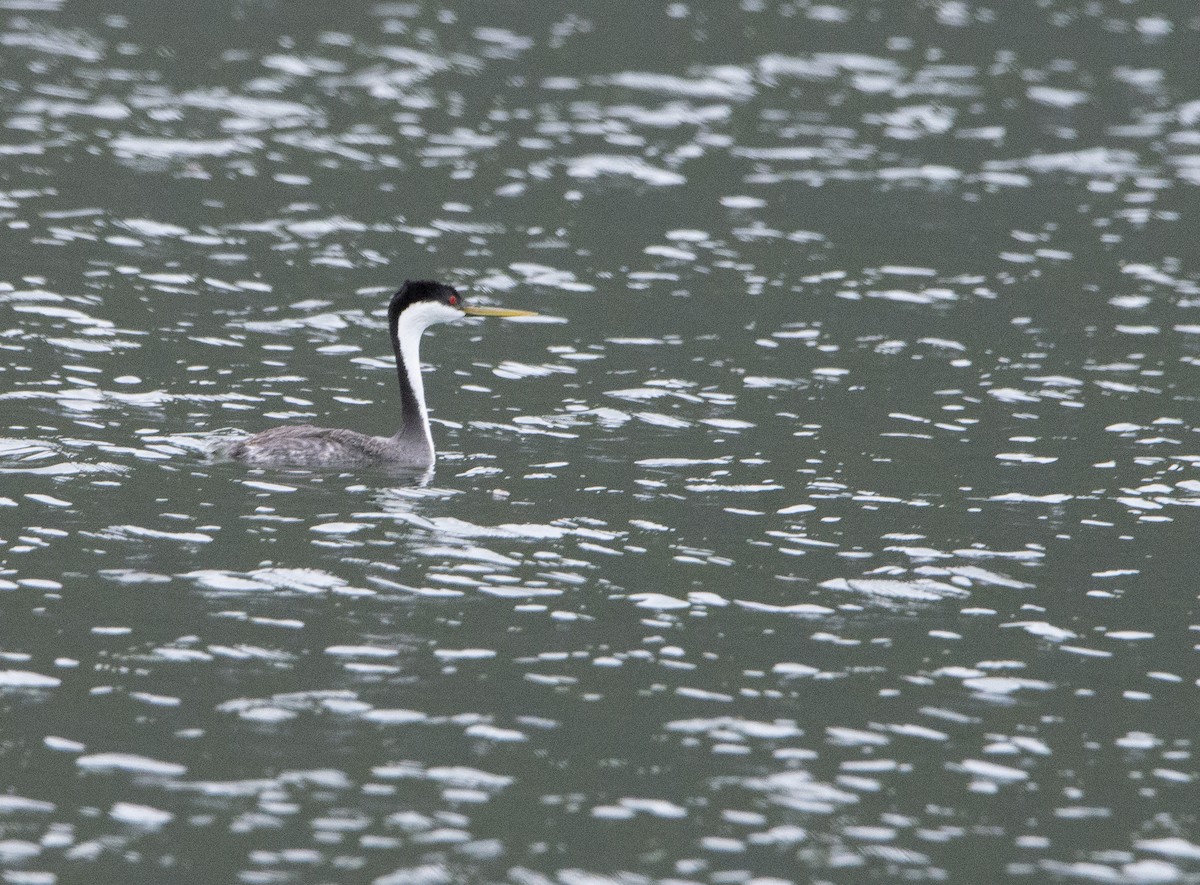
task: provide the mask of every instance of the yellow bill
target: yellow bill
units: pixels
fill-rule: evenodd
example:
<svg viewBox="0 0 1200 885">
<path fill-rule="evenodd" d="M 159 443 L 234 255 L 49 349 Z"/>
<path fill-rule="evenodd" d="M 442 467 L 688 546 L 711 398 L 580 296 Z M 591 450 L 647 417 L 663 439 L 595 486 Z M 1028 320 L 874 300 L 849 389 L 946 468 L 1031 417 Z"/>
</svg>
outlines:
<svg viewBox="0 0 1200 885">
<path fill-rule="evenodd" d="M 534 312 L 522 310 L 509 309 L 494 307 L 464 305 L 460 308 L 464 313 L 470 316 L 509 317 L 529 317 L 539 315 Z"/>
</svg>

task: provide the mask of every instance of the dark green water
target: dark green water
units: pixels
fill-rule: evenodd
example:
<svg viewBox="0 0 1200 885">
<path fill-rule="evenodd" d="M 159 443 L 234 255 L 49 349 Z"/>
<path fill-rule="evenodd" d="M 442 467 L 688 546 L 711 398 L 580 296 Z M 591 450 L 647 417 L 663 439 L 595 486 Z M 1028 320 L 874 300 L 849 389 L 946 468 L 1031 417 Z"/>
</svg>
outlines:
<svg viewBox="0 0 1200 885">
<path fill-rule="evenodd" d="M 775 2 L 377 4 L 0 0 L 0 881 L 7 883 L 304 883 L 590 885 L 906 882 L 1200 882 L 1196 505 L 1200 503 L 1200 259 L 1195 240 L 1200 197 L 1200 15 L 1192 2 Z M 383 309 L 402 280 L 434 277 L 545 319 L 436 327 L 423 346 L 439 461 L 434 475 L 249 470 L 204 460 L 213 443 L 290 421 L 392 433 L 399 411 Z"/>
</svg>

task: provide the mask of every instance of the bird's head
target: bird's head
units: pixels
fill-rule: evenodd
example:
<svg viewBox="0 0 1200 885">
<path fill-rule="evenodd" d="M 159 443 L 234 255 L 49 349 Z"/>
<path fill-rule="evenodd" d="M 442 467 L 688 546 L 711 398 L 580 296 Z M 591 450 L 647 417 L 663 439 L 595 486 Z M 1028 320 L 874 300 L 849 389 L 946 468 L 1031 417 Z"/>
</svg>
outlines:
<svg viewBox="0 0 1200 885">
<path fill-rule="evenodd" d="M 513 317 L 536 316 L 534 312 L 485 306 L 468 305 L 460 292 L 453 287 L 436 281 L 407 281 L 393 297 L 389 306 L 389 325 L 396 331 L 402 324 L 408 328 L 423 329 L 435 323 L 450 322 L 469 316 Z"/>
</svg>

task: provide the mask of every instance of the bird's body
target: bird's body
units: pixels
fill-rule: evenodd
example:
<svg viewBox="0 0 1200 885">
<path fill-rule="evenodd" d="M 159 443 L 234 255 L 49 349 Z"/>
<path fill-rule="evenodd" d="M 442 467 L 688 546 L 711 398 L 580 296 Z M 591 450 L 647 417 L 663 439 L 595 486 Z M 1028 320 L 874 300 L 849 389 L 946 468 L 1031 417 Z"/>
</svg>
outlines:
<svg viewBox="0 0 1200 885">
<path fill-rule="evenodd" d="M 308 425 L 275 427 L 228 446 L 224 453 L 231 458 L 253 466 L 316 466 L 361 467 L 376 465 L 393 465 L 411 467 L 427 467 L 433 464 L 435 454 L 423 445 L 414 445 L 399 434 L 393 437 L 373 436 L 342 428 L 326 428 Z"/>
<path fill-rule="evenodd" d="M 398 432 L 391 437 L 373 436 L 346 429 L 324 428 L 306 425 L 276 427 L 227 446 L 222 453 L 225 457 L 255 466 L 286 467 L 362 467 L 375 465 L 399 467 L 428 468 L 434 464 L 435 454 L 425 401 L 419 354 L 420 335 L 432 324 L 457 320 L 465 316 L 530 316 L 529 312 L 493 308 L 464 306 L 458 292 L 450 286 L 430 281 L 408 281 L 393 297 L 389 305 L 388 320 L 397 367 L 401 397 L 401 423 Z"/>
</svg>

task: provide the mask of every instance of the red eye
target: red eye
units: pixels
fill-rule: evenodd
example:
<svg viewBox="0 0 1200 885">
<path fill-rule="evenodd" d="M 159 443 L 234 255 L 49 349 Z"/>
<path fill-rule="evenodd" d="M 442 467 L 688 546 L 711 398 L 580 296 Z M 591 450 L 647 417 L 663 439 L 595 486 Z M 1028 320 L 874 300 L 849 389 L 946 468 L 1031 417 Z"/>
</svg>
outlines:
<svg viewBox="0 0 1200 885">
<path fill-rule="evenodd" d="M 452 306 L 457 306 L 459 299 L 457 295 L 451 295 L 448 299 L 448 303 Z"/>
</svg>

